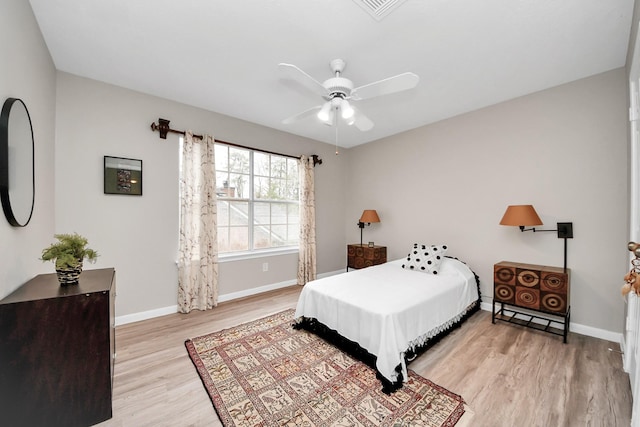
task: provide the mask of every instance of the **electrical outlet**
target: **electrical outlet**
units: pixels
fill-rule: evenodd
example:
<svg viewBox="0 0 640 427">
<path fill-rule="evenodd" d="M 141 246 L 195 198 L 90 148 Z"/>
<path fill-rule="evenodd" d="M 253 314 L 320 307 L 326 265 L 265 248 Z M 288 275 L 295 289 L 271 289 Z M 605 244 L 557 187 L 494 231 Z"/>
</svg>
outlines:
<svg viewBox="0 0 640 427">
<path fill-rule="evenodd" d="M 262 265 L 262 270 L 263 272 L 267 272 L 269 269 L 269 267 L 268 262 L 264 262 Z"/>
</svg>

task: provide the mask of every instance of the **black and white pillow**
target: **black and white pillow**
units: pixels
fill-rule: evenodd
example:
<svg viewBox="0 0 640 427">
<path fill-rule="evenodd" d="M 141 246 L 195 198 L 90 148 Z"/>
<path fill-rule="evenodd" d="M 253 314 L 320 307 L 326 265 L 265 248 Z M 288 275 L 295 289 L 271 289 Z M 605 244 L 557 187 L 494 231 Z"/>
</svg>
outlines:
<svg viewBox="0 0 640 427">
<path fill-rule="evenodd" d="M 407 256 L 406 261 L 402 266 L 403 268 L 416 271 L 435 274 L 438 274 L 440 265 L 448 249 L 446 245 L 427 245 L 415 243 Z"/>
</svg>

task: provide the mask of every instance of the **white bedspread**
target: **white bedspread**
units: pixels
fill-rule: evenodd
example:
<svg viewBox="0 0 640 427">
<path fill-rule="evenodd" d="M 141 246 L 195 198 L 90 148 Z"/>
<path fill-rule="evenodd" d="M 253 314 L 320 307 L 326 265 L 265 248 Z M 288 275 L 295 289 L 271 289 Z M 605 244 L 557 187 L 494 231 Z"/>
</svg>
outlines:
<svg viewBox="0 0 640 427">
<path fill-rule="evenodd" d="M 444 258 L 438 275 L 406 270 L 401 267 L 404 260 L 399 260 L 316 280 L 306 284 L 299 298 L 295 315 L 296 320 L 302 316 L 315 319 L 353 341 L 377 357 L 376 366 L 379 372 L 390 381 L 398 381 L 396 366 L 401 365 L 404 381 L 408 378 L 404 361 L 404 351 L 420 344 L 461 318 L 471 303 L 479 299 L 474 273 L 462 262 L 449 258 Z"/>
</svg>

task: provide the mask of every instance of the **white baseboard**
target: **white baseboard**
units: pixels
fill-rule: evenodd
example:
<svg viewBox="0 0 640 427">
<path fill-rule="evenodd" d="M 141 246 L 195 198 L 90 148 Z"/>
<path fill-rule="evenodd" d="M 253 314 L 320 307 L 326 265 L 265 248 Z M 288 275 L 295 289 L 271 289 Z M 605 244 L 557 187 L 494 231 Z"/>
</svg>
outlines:
<svg viewBox="0 0 640 427">
<path fill-rule="evenodd" d="M 115 317 L 115 325 L 118 326 L 139 321 L 147 320 L 153 318 L 176 313 L 178 312 L 178 305 L 170 306 L 132 314 Z M 294 285 L 297 283 L 297 279 L 293 279 L 277 283 L 266 285 L 241 291 L 220 295 L 217 302 L 225 302 L 274 290 Z M 340 270 L 331 272 L 320 274 L 316 277 L 321 278 L 343 273 L 345 271 Z"/>
<path fill-rule="evenodd" d="M 575 323 L 576 322 L 570 322 L 569 329 L 572 332 L 596 338 L 614 342 L 621 343 L 622 338 L 622 334 L 593 327 Z M 485 302 L 481 302 L 481 309 L 487 311 L 491 312 L 493 308 L 491 303 Z M 533 322 L 541 324 L 545 324 L 540 320 L 534 319 Z"/>
<path fill-rule="evenodd" d="M 175 313 L 179 310 L 177 305 L 172 305 L 174 306 L 165 307 L 147 311 L 130 314 L 129 315 L 117 316 L 115 319 L 115 326 L 118 326 L 139 321 L 147 320 L 153 318 Z"/>
<path fill-rule="evenodd" d="M 241 298 L 258 294 L 273 290 L 291 286 L 296 284 L 298 280 L 290 280 L 268 285 L 262 286 L 245 290 L 222 295 L 219 295 L 218 302 L 224 302 Z"/>
</svg>

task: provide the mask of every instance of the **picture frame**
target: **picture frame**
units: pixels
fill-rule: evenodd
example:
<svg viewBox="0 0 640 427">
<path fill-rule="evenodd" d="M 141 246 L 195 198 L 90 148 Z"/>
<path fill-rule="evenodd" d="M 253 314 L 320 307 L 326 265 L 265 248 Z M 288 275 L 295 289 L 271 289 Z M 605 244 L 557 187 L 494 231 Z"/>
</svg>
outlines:
<svg viewBox="0 0 640 427">
<path fill-rule="evenodd" d="M 369 248 L 373 248 L 375 246 L 374 243 L 375 242 L 370 242 L 372 241 L 368 242 L 368 246 Z"/>
<path fill-rule="evenodd" d="M 142 160 L 121 157 L 109 156 L 104 156 L 104 194 L 112 194 L 142 196 L 143 170 Z"/>
</svg>

